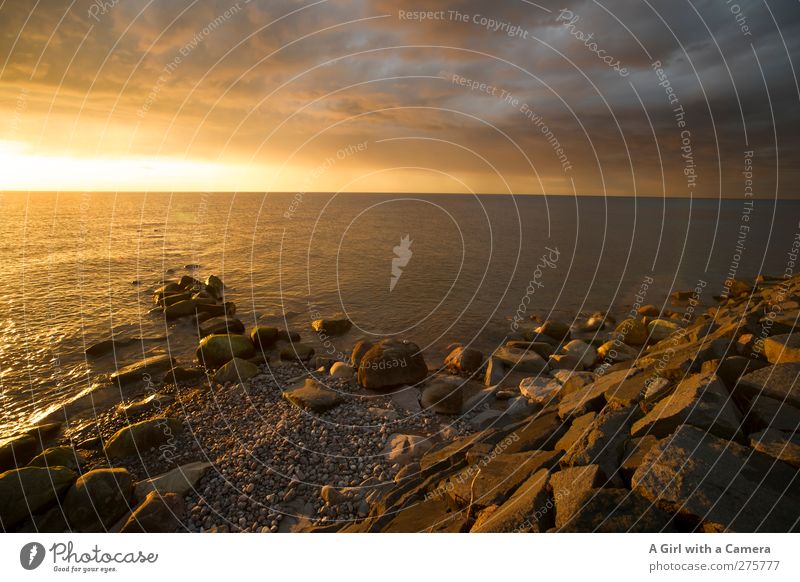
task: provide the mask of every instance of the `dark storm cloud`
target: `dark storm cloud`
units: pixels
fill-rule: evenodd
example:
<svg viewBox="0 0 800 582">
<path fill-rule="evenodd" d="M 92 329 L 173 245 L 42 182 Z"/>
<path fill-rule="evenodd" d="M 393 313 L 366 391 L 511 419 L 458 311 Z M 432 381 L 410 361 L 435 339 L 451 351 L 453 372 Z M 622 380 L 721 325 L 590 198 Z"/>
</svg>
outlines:
<svg viewBox="0 0 800 582">
<path fill-rule="evenodd" d="M 516 180 L 518 190 L 538 191 L 520 147 L 546 178 L 545 189 L 569 193 L 573 183 L 583 192 L 662 195 L 661 156 L 667 195 L 737 196 L 741 189 L 741 160 L 746 149 L 754 149 L 762 194 L 774 191 L 779 160 L 781 195 L 794 195 L 797 172 L 798 89 L 792 60 L 798 55 L 800 11 L 794 2 L 649 0 L 479 2 L 463 0 L 417 2 L 173 1 L 118 0 L 101 2 L 56 0 L 34 10 L 29 2 L 9 1 L 0 10 L 0 57 L 8 61 L 0 77 L 0 93 L 9 110 L 22 85 L 28 94 L 28 116 L 47 111 L 50 121 L 43 127 L 29 124 L 41 147 L 62 147 L 57 131 L 77 117 L 93 150 L 147 151 L 156 139 L 160 153 L 215 158 L 225 143 L 225 154 L 278 160 L 321 130 L 304 148 L 308 166 L 334 144 L 402 137 L 446 140 L 477 151 Z M 375 147 L 363 159 L 373 166 L 438 162 L 447 171 L 475 177 L 475 164 L 456 147 L 428 139 L 410 147 Z M 673 108 L 683 106 L 699 183 L 693 189 L 687 186 L 681 134 Z M 96 127 L 137 128 L 131 140 L 119 145 Z M 671 104 L 653 66 L 659 60 L 677 100 Z M 571 169 L 565 171 L 555 147 L 569 158 Z M 476 81 L 473 89 L 453 79 Z"/>
</svg>

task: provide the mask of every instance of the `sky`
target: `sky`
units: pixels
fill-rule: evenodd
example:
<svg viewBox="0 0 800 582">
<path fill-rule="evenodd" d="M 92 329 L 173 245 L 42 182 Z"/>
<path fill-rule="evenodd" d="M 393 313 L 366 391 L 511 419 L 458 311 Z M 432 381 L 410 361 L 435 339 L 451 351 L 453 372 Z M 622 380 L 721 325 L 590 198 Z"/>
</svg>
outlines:
<svg viewBox="0 0 800 582">
<path fill-rule="evenodd" d="M 431 192 L 758 198 L 798 198 L 800 89 L 795 69 L 800 59 L 800 3 L 794 0 L 674 0 L 450 1 L 131 0 L 0 0 L 0 190 L 297 191 Z"/>
</svg>

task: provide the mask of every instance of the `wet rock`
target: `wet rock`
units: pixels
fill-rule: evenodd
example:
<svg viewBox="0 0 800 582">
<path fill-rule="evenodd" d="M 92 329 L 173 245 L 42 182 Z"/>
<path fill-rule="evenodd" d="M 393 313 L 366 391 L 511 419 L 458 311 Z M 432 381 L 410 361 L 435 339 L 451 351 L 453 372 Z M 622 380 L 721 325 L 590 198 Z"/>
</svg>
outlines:
<svg viewBox="0 0 800 582">
<path fill-rule="evenodd" d="M 643 418 L 634 423 L 631 432 L 632 436 L 637 437 L 649 434 L 659 437 L 664 437 L 672 433 L 682 424 L 688 424 L 708 431 L 722 438 L 731 439 L 741 438 L 740 428 L 742 419 L 737 409 L 732 403 L 728 391 L 714 374 L 695 374 L 682 381 L 676 388 L 674 393 L 660 402 Z"/>
<path fill-rule="evenodd" d="M 750 435 L 749 437 L 751 446 L 758 451 L 785 462 L 797 468 L 800 468 L 800 436 L 792 433 L 771 428 Z"/>
<path fill-rule="evenodd" d="M 381 454 L 386 456 L 387 461 L 391 464 L 397 463 L 405 465 L 419 459 L 433 447 L 434 443 L 430 438 L 418 435 L 402 434 L 395 434 L 390 436 L 388 441 Z"/>
<path fill-rule="evenodd" d="M 86 355 L 94 357 L 99 357 L 105 355 L 129 345 L 135 341 L 134 337 L 124 339 L 109 339 L 98 342 L 88 347 L 85 351 Z"/>
<path fill-rule="evenodd" d="M 30 435 L 17 436 L 0 443 L 0 472 L 25 466 L 37 453 L 39 446 L 37 439 Z"/>
<path fill-rule="evenodd" d="M 524 341 L 513 340 L 506 342 L 505 346 L 509 348 L 521 349 L 534 352 L 544 359 L 548 359 L 554 352 L 554 347 L 551 343 L 539 341 Z"/>
<path fill-rule="evenodd" d="M 78 531 L 89 532 L 106 532 L 124 515 L 129 511 L 129 504 L 132 498 L 132 478 L 128 471 L 122 468 L 112 468 L 110 469 L 95 469 L 79 477 L 66 494 L 63 505 L 65 515 L 71 527 Z"/>
<path fill-rule="evenodd" d="M 629 318 L 624 320 L 617 326 L 616 331 L 620 340 L 626 344 L 633 346 L 643 346 L 647 341 L 649 336 L 647 326 L 641 320 Z"/>
<path fill-rule="evenodd" d="M 238 319 L 224 316 L 214 317 L 205 321 L 199 325 L 200 335 L 203 337 L 214 334 L 243 334 L 245 330 L 244 324 Z"/>
<path fill-rule="evenodd" d="M 518 348 L 502 347 L 495 352 L 494 358 L 500 361 L 506 369 L 510 369 L 514 371 L 528 373 L 542 373 L 547 367 L 547 362 L 535 352 Z"/>
<path fill-rule="evenodd" d="M 587 493 L 577 510 L 565 525 L 559 529 L 560 532 L 587 533 L 591 532 L 606 533 L 657 533 L 674 531 L 671 526 L 672 516 L 656 507 L 650 502 L 626 489 L 597 489 Z"/>
<path fill-rule="evenodd" d="M 50 447 L 32 459 L 28 464 L 29 466 L 48 467 L 53 467 L 60 466 L 68 468 L 76 472 L 84 465 L 86 461 L 84 457 L 71 447 L 64 446 Z"/>
<path fill-rule="evenodd" d="M 183 275 L 179 281 L 178 285 L 181 289 L 195 291 L 193 290 L 198 290 L 206 288 L 203 283 L 192 277 L 188 275 Z"/>
<path fill-rule="evenodd" d="M 419 383 L 427 377 L 428 373 L 427 366 L 423 356 L 417 345 L 406 340 L 384 339 L 377 343 L 366 352 L 361 359 L 358 368 L 358 381 L 361 386 L 368 389 L 382 389 L 405 384 L 412 385 Z"/>
<path fill-rule="evenodd" d="M 212 463 L 199 461 L 182 465 L 155 477 L 137 482 L 134 487 L 134 494 L 136 499 L 143 500 L 149 493 L 154 491 L 160 494 L 176 494 L 182 498 L 191 492 L 195 490 L 199 481 L 213 465 Z"/>
<path fill-rule="evenodd" d="M 0 521 L 4 530 L 9 531 L 32 514 L 38 512 L 56 502 L 70 487 L 77 477 L 76 473 L 65 467 L 25 467 L 0 473 Z"/>
<path fill-rule="evenodd" d="M 164 314 L 167 319 L 176 319 L 193 315 L 195 315 L 198 305 L 194 300 L 189 299 L 185 299 L 164 307 Z"/>
<path fill-rule="evenodd" d="M 111 379 L 122 385 L 144 380 L 146 381 L 165 372 L 173 367 L 175 361 L 171 356 L 164 354 L 149 357 L 127 366 L 118 369 L 111 374 Z"/>
<path fill-rule="evenodd" d="M 549 470 L 541 469 L 529 477 L 510 498 L 497 507 L 486 516 L 478 520 L 470 531 L 474 533 L 540 532 L 547 531 L 553 524 L 554 518 L 553 502 L 549 494 Z"/>
<path fill-rule="evenodd" d="M 258 325 L 253 328 L 250 333 L 250 339 L 256 348 L 263 350 L 267 350 L 273 347 L 278 340 L 279 336 L 279 331 L 276 327 Z"/>
<path fill-rule="evenodd" d="M 800 382 L 796 381 L 800 373 L 800 364 L 788 363 L 770 366 L 748 373 L 741 377 L 735 391 L 748 397 L 765 396 L 783 401 L 796 407 L 800 407 Z"/>
<path fill-rule="evenodd" d="M 153 300 L 156 305 L 161 304 L 164 296 L 169 295 L 180 293 L 183 291 L 179 285 L 174 282 L 170 282 L 158 288 L 154 291 Z"/>
<path fill-rule="evenodd" d="M 800 364 L 800 333 L 797 334 L 791 333 L 767 337 L 764 341 L 763 347 L 765 356 L 770 363 L 775 364 L 796 363 Z"/>
<path fill-rule="evenodd" d="M 683 425 L 669 438 L 664 439 L 651 448 L 632 480 L 633 490 L 669 513 L 677 513 L 697 521 L 707 531 L 764 532 L 782 532 L 797 531 L 796 509 L 800 500 L 800 494 L 796 482 L 797 470 L 771 457 L 725 439 L 721 439 L 692 426 Z"/>
<path fill-rule="evenodd" d="M 214 381 L 220 384 L 233 383 L 237 383 L 245 381 L 259 374 L 260 371 L 258 366 L 246 360 L 239 358 L 234 358 L 217 370 L 214 375 Z"/>
<path fill-rule="evenodd" d="M 463 400 L 463 395 L 461 379 L 457 378 L 450 379 L 433 377 L 422 390 L 421 401 L 422 407 L 437 413 L 451 415 L 460 414 L 462 410 Z"/>
<path fill-rule="evenodd" d="M 444 361 L 444 367 L 453 373 L 459 373 L 472 374 L 478 371 L 483 366 L 483 354 L 478 350 L 470 348 L 461 347 L 457 347 L 448 354 Z"/>
<path fill-rule="evenodd" d="M 312 328 L 315 332 L 325 334 L 330 336 L 335 335 L 340 335 L 344 334 L 352 328 L 352 322 L 346 318 L 333 318 L 331 319 L 317 319 L 312 322 Z"/>
<path fill-rule="evenodd" d="M 215 295 L 218 299 L 222 299 L 224 295 L 224 284 L 220 278 L 214 275 L 210 275 L 205 282 L 205 286 L 209 292 Z"/>
<path fill-rule="evenodd" d="M 170 533 L 175 531 L 180 525 L 185 513 L 185 504 L 183 498 L 173 493 L 160 494 L 154 491 L 149 493 L 140 505 L 136 507 L 120 529 L 120 533 Z"/>
<path fill-rule="evenodd" d="M 335 362 L 330 368 L 330 377 L 335 378 L 350 379 L 354 377 L 355 371 L 353 367 L 343 362 Z"/>
<path fill-rule="evenodd" d="M 562 528 L 568 525 L 573 516 L 577 514 L 585 502 L 586 497 L 594 489 L 604 484 L 604 477 L 600 469 L 597 465 L 584 466 L 567 468 L 552 474 L 550 478 L 550 483 L 555 501 L 556 510 L 555 517 L 555 528 Z"/>
<path fill-rule="evenodd" d="M 246 336 L 235 334 L 213 334 L 202 339 L 196 351 L 196 356 L 199 362 L 209 368 L 216 368 L 223 365 L 235 357 L 245 359 L 252 357 L 255 353 L 255 349 L 252 342 Z"/>
<path fill-rule="evenodd" d="M 283 398 L 295 405 L 303 409 L 319 413 L 324 412 L 341 404 L 343 400 L 339 393 L 325 388 L 316 381 L 309 378 L 301 385 L 282 393 Z"/>
<path fill-rule="evenodd" d="M 313 347 L 308 345 L 297 342 L 295 342 L 290 345 L 283 347 L 280 351 L 279 356 L 282 361 L 289 361 L 308 362 L 313 356 L 315 351 Z"/>
<path fill-rule="evenodd" d="M 166 310 L 166 308 L 180 302 L 190 300 L 192 295 L 190 292 L 180 292 L 173 294 L 167 294 L 161 297 L 160 302 L 159 300 L 158 305 Z"/>
<path fill-rule="evenodd" d="M 159 417 L 134 424 L 123 428 L 118 431 L 105 443 L 105 453 L 111 458 L 122 458 L 130 456 L 138 456 L 154 447 L 158 447 L 167 443 L 183 430 L 183 425 L 180 420 L 173 418 Z"/>
</svg>

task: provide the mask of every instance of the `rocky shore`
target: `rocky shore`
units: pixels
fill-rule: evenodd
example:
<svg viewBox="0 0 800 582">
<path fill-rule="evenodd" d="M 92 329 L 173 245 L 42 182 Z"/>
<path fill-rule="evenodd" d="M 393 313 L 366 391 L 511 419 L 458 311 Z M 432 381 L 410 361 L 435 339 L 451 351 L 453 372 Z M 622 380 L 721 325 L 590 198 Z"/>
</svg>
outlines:
<svg viewBox="0 0 800 582">
<path fill-rule="evenodd" d="M 800 525 L 800 333 L 794 333 L 800 311 L 800 277 L 732 282 L 713 307 L 700 307 L 701 289 L 673 293 L 674 310 L 638 304 L 619 322 L 603 313 L 576 316 L 573 321 L 524 321 L 493 353 L 485 354 L 469 345 L 453 344 L 444 361 L 430 361 L 411 340 L 352 338 L 352 323 L 341 317 L 316 319 L 305 331 L 258 325 L 247 330 L 218 276 L 201 281 L 186 276 L 154 290 L 154 311 L 167 322 L 191 321 L 199 339 L 193 366 L 178 365 L 172 353 L 152 353 L 139 362 L 121 363 L 107 380 L 35 427 L 0 443 L 0 524 L 4 531 L 383 532 L 799 531 Z M 87 348 L 87 357 L 101 357 L 138 338 L 112 338 Z M 353 347 L 344 353 L 316 355 L 314 345 L 334 337 Z M 79 421 L 77 410 L 89 401 L 94 412 L 91 422 Z"/>
</svg>

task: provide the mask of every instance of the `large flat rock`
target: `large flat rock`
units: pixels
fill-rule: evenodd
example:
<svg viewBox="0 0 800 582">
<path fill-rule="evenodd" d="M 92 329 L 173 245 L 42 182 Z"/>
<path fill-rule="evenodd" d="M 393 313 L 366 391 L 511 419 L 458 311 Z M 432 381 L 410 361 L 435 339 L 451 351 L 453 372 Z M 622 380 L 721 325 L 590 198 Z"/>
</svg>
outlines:
<svg viewBox="0 0 800 582">
<path fill-rule="evenodd" d="M 549 494 L 549 470 L 541 469 L 529 477 L 510 498 L 494 510 L 489 517 L 476 523 L 470 531 L 474 533 L 542 532 L 546 531 L 552 526 L 554 514 L 553 501 Z"/>
<path fill-rule="evenodd" d="M 800 501 L 800 485 L 797 471 L 792 467 L 754 450 L 714 436 L 693 426 L 683 425 L 669 438 L 664 439 L 651 448 L 632 478 L 633 490 L 669 513 L 677 513 L 697 521 L 706 531 L 762 532 L 781 532 L 798 531 L 798 505 Z"/>
<path fill-rule="evenodd" d="M 560 528 L 559 532 L 588 533 L 596 532 L 611 533 L 653 533 L 673 531 L 670 524 L 672 516 L 655 506 L 649 501 L 626 489 L 595 489 L 585 494 L 579 507 L 567 524 Z"/>
<path fill-rule="evenodd" d="M 745 375 L 740 378 L 736 391 L 751 397 L 763 395 L 788 403 L 796 407 L 800 407 L 800 363 L 787 363 L 765 367 Z"/>
</svg>

